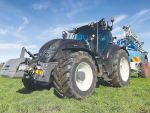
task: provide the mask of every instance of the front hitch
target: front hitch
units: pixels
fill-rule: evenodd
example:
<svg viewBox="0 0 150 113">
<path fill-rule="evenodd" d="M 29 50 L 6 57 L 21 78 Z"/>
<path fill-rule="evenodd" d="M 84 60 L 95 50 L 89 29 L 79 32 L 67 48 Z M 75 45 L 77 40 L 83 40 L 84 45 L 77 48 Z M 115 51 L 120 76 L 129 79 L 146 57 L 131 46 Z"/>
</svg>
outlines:
<svg viewBox="0 0 150 113">
<path fill-rule="evenodd" d="M 28 65 L 31 61 L 30 58 L 25 58 L 24 55 L 25 57 L 25 52 L 27 52 L 30 56 L 31 57 L 34 59 L 36 59 L 37 54 L 32 55 L 34 54 L 32 54 L 28 51 L 27 51 L 25 47 L 23 47 L 20 55 L 20 58 L 15 59 L 11 59 L 6 62 L 2 68 L 1 72 L 1 76 L 7 78 L 23 78 L 26 72 L 27 71 L 25 71 L 28 66 Z"/>
<path fill-rule="evenodd" d="M 29 55 L 31 57 L 34 59 L 36 59 L 35 55 L 36 56 L 39 54 L 34 54 L 34 55 L 28 51 L 27 51 L 25 47 L 23 47 L 20 55 L 20 58 L 24 58 L 25 54 L 26 51 Z"/>
</svg>

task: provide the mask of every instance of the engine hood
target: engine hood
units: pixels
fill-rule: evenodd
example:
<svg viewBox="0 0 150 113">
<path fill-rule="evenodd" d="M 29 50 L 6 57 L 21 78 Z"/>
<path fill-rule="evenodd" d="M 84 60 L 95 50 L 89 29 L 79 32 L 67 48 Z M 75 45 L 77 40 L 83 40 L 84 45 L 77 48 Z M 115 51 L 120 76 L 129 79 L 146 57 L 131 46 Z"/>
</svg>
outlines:
<svg viewBox="0 0 150 113">
<path fill-rule="evenodd" d="M 38 53 L 38 60 L 42 61 L 43 62 L 49 62 L 49 60 L 59 51 L 63 51 L 59 49 L 64 49 L 64 48 L 72 46 L 72 45 L 78 43 L 76 42 L 80 42 L 79 41 L 71 39 L 54 39 L 44 44 L 40 49 Z"/>
<path fill-rule="evenodd" d="M 56 46 L 59 46 L 59 42 L 61 41 L 61 39 L 54 39 L 54 40 L 52 40 L 44 44 L 40 49 L 38 53 L 38 57 L 39 59 L 43 56 L 46 50 L 48 50 L 52 44 L 56 44 Z M 58 43 L 56 43 L 57 41 Z M 58 44 L 58 45 L 57 44 Z M 58 47 L 57 48 L 58 48 Z"/>
</svg>

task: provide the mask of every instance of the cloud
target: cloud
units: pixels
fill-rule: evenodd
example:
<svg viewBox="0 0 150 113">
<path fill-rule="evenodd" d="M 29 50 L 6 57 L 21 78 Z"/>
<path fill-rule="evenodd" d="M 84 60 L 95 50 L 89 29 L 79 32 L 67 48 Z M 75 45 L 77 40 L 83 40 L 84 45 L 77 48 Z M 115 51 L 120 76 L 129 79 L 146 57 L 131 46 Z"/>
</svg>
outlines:
<svg viewBox="0 0 150 113">
<path fill-rule="evenodd" d="M 0 59 L 0 63 L 5 62 L 6 62 L 11 59 L 15 59 L 20 57 L 21 50 L 20 52 L 13 55 L 8 55 L 4 54 L 3 56 L 1 55 Z M 26 52 L 25 57 L 25 58 L 29 58 L 29 56 Z"/>
<path fill-rule="evenodd" d="M 0 42 L 6 42 L 6 40 L 0 40 Z"/>
<path fill-rule="evenodd" d="M 79 12 L 83 11 L 83 9 L 77 9 L 79 10 L 75 10 L 71 12 L 66 13 L 67 17 L 70 18 L 74 15 L 78 13 Z"/>
<path fill-rule="evenodd" d="M 127 17 L 127 15 L 123 15 L 125 14 L 118 16 L 115 18 L 114 25 L 118 23 Z"/>
<path fill-rule="evenodd" d="M 34 49 L 38 47 L 35 45 L 31 45 L 25 46 L 21 44 L 15 43 L 7 43 L 3 44 L 5 43 L 0 43 L 0 51 L 12 51 L 21 50 L 22 47 L 26 47 L 28 49 Z"/>
<path fill-rule="evenodd" d="M 117 39 L 122 39 L 123 37 L 123 31 L 121 27 L 119 26 L 118 26 L 112 30 L 112 35 L 117 37 Z"/>
<path fill-rule="evenodd" d="M 112 30 L 113 35 L 114 34 L 115 34 L 121 31 L 123 31 L 121 27 L 118 26 L 116 27 Z"/>
<path fill-rule="evenodd" d="M 71 0 L 68 2 L 68 0 L 66 5 L 65 3 L 63 7 L 66 7 L 64 8 L 70 11 L 66 13 L 67 17 L 70 18 L 74 15 L 80 12 L 91 9 L 94 7 L 92 6 L 97 7 L 100 3 L 100 1 L 98 0 L 92 1 L 94 0 L 79 0 L 78 2 L 76 1 L 74 2 Z"/>
<path fill-rule="evenodd" d="M 86 7 L 86 3 L 89 1 L 82 0 L 78 1 L 80 2 L 76 1 L 75 2 L 71 0 L 67 3 L 69 4 L 64 4 L 66 8 L 66 10 L 68 10 L 70 11 L 66 13 L 67 17 L 70 18 L 74 15 L 78 13 L 79 12 L 86 10 L 87 10 Z"/>
<path fill-rule="evenodd" d="M 78 27 L 89 24 L 91 21 L 90 22 L 76 23 L 62 25 L 58 25 L 58 26 L 54 28 L 55 27 L 49 27 L 51 28 L 44 30 L 46 31 L 43 31 L 42 35 L 39 37 L 43 37 L 40 39 L 51 39 L 49 37 L 52 36 L 50 37 L 55 36 L 54 38 L 56 38 L 56 36 L 57 36 L 61 37 L 62 31 L 67 30 L 74 30 L 72 29 Z M 44 36 L 45 38 L 43 38 Z M 47 36 L 48 38 L 46 38 Z"/>
<path fill-rule="evenodd" d="M 149 9 L 145 10 L 142 10 L 138 13 L 134 16 L 137 16 L 138 17 L 150 11 Z"/>
<path fill-rule="evenodd" d="M 150 32 L 146 33 L 145 32 L 145 36 L 150 36 Z"/>
<path fill-rule="evenodd" d="M 36 3 L 32 5 L 33 9 L 36 10 L 49 9 L 53 12 L 65 13 L 68 18 L 70 18 L 74 15 L 80 12 L 91 9 L 92 8 L 93 8 L 97 7 L 100 3 L 100 1 L 98 0 L 75 0 L 77 1 L 71 0 L 62 0 L 64 1 L 56 2 L 51 2 L 47 1 L 42 3 Z"/>
<path fill-rule="evenodd" d="M 142 10 L 137 13 L 133 16 L 132 15 L 131 19 L 136 20 L 137 19 L 146 13 L 150 11 L 149 9 L 145 9 L 147 10 Z"/>
<path fill-rule="evenodd" d="M 20 34 L 22 33 L 18 31 L 21 31 L 24 27 L 25 29 L 26 25 L 30 22 L 29 21 L 26 17 L 22 17 L 23 21 L 24 20 L 23 24 L 19 26 L 19 30 L 17 26 L 16 28 L 12 26 L 8 26 L 7 29 L 4 29 L 0 28 L 0 35 L 8 35 L 5 37 L 9 37 L 10 39 L 14 38 L 18 38 L 21 39 L 22 42 L 27 42 L 27 39 L 28 37 L 22 34 Z M 4 41 L 5 40 L 0 40 L 0 42 Z"/>
<path fill-rule="evenodd" d="M 62 31 L 66 28 L 63 26 L 59 25 L 58 27 L 54 28 L 52 28 L 52 27 L 44 31 L 44 35 L 49 34 L 57 35 L 61 33 L 61 31 Z"/>
<path fill-rule="evenodd" d="M 6 62 L 11 59 L 15 59 L 21 57 L 19 55 L 15 55 L 17 56 L 13 55 L 9 56 L 10 55 L 4 55 L 0 57 L 0 62 Z"/>
<path fill-rule="evenodd" d="M 121 34 L 120 34 L 113 35 L 117 37 L 117 39 L 123 39 L 123 33 Z"/>
<path fill-rule="evenodd" d="M 28 17 L 22 17 L 23 21 L 24 20 L 23 24 L 19 26 L 19 31 L 20 31 L 26 27 L 26 26 L 29 22 L 30 21 L 26 18 Z"/>
<path fill-rule="evenodd" d="M 33 8 L 34 10 L 38 10 L 45 9 L 49 7 L 49 3 L 45 2 L 44 3 L 34 4 L 33 3 Z"/>
<path fill-rule="evenodd" d="M 7 34 L 9 30 L 5 29 L 7 30 L 1 29 L 0 30 L 0 35 L 6 35 Z"/>
<path fill-rule="evenodd" d="M 139 38 L 144 38 L 148 37 L 149 39 L 150 33 L 150 32 L 147 32 L 143 33 L 138 33 Z"/>
<path fill-rule="evenodd" d="M 139 23 L 143 22 L 149 19 L 150 19 L 150 17 L 145 18 L 143 19 L 138 22 Z"/>
<path fill-rule="evenodd" d="M 27 42 L 27 37 L 21 34 L 19 33 L 21 32 L 11 31 L 10 34 L 14 37 L 18 38 L 22 40 L 22 42 Z"/>
<path fill-rule="evenodd" d="M 141 33 L 136 33 L 136 34 L 139 40 L 140 37 L 141 38 L 149 38 L 150 36 L 150 32 L 143 32 Z"/>
</svg>

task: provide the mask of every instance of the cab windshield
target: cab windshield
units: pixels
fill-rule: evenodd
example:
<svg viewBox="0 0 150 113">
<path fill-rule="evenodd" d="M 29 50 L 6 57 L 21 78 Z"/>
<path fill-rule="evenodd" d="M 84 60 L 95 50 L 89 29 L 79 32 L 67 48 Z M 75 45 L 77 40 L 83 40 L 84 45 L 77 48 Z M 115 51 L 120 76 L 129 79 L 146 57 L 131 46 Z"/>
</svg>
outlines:
<svg viewBox="0 0 150 113">
<path fill-rule="evenodd" d="M 95 36 L 95 32 L 94 29 L 93 29 L 89 26 L 85 26 L 85 27 L 78 29 L 75 34 L 74 39 L 77 40 L 83 40 L 85 42 L 86 46 L 90 51 L 94 52 L 94 39 L 93 41 L 89 41 L 89 38 L 93 38 L 91 37 Z"/>
<path fill-rule="evenodd" d="M 89 26 L 87 26 L 82 28 L 81 28 L 78 30 L 77 31 L 75 34 L 75 38 L 74 36 L 75 40 L 88 40 L 90 36 L 94 35 L 95 33 L 93 29 Z"/>
</svg>

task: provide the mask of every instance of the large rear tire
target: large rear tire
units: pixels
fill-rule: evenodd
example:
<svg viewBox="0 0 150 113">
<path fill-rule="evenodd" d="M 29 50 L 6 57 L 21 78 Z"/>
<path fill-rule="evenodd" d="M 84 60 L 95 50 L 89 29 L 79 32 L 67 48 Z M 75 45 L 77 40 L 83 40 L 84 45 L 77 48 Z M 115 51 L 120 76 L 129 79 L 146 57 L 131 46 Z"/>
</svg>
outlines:
<svg viewBox="0 0 150 113">
<path fill-rule="evenodd" d="M 130 77 L 131 79 L 130 74 L 131 74 L 130 67 L 129 59 L 127 54 L 125 50 L 121 49 L 117 52 L 117 53 L 114 60 L 113 61 L 113 69 L 112 74 L 108 77 L 113 80 L 109 83 L 113 86 L 116 87 L 122 87 L 128 85 L 130 82 Z"/>
<path fill-rule="evenodd" d="M 97 80 L 97 71 L 94 60 L 92 58 L 88 53 L 84 52 L 73 52 L 75 53 L 71 53 L 65 56 L 61 59 L 60 58 L 59 63 L 56 67 L 54 71 L 54 82 L 55 88 L 59 94 L 61 94 L 65 97 L 79 99 L 79 100 L 91 96 L 95 89 Z"/>
<path fill-rule="evenodd" d="M 140 68 L 140 72 L 138 74 L 139 77 L 144 78 L 148 78 L 149 74 L 148 60 L 146 59 L 144 59 L 144 63 L 141 63 Z"/>
</svg>

